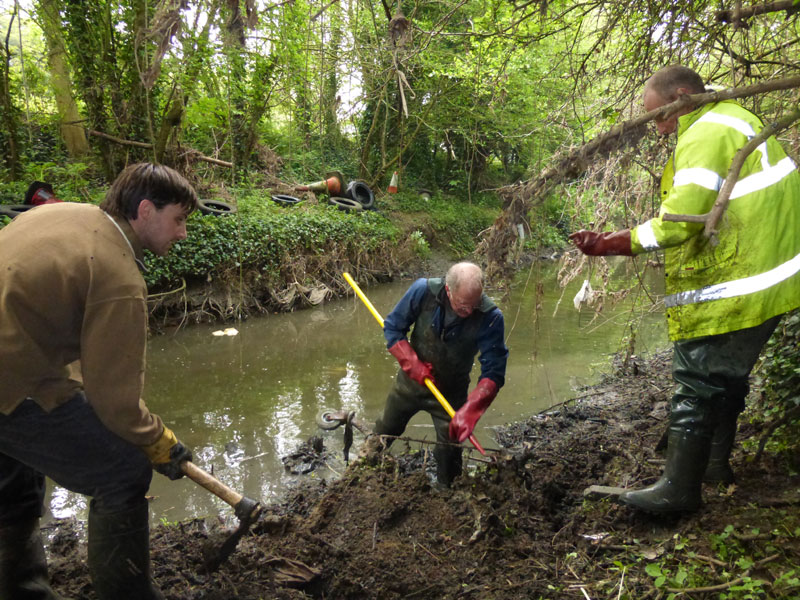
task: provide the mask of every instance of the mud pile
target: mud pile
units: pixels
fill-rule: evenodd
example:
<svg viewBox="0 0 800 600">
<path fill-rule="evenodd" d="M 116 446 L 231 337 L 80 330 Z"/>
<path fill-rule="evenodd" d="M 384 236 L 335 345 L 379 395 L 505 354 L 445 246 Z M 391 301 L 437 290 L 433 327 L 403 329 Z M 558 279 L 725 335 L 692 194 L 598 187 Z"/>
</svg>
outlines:
<svg viewBox="0 0 800 600">
<path fill-rule="evenodd" d="M 294 491 L 281 504 L 268 507 L 267 514 L 240 543 L 230 560 L 214 573 L 206 573 L 203 566 L 236 524 L 205 519 L 158 527 L 152 534 L 153 573 L 168 600 L 327 598 L 331 599 L 580 598 L 644 598 L 661 596 L 674 579 L 656 580 L 649 563 L 668 570 L 670 565 L 690 564 L 689 576 L 675 580 L 690 588 L 693 574 L 702 570 L 706 581 L 733 581 L 738 565 L 720 558 L 719 535 L 767 560 L 737 569 L 748 578 L 761 577 L 767 588 L 786 573 L 786 565 L 800 564 L 799 465 L 784 456 L 766 455 L 758 465 L 747 466 L 738 448 L 733 462 L 741 483 L 724 490 L 704 489 L 705 506 L 694 515 L 662 519 L 641 515 L 607 501 L 584 502 L 583 490 L 591 484 L 635 486 L 653 481 L 663 468 L 654 449 L 666 425 L 667 403 L 671 390 L 668 355 L 661 355 L 580 393 L 576 400 L 498 431 L 499 451 L 491 464 L 467 459 L 468 473 L 446 491 L 432 486 L 429 450 L 412 447 L 409 453 L 381 456 L 354 464 L 336 482 L 311 484 Z M 65 521 L 48 549 L 54 587 L 67 598 L 93 598 L 85 560 L 85 548 Z M 690 598 L 716 597 L 700 592 Z"/>
</svg>

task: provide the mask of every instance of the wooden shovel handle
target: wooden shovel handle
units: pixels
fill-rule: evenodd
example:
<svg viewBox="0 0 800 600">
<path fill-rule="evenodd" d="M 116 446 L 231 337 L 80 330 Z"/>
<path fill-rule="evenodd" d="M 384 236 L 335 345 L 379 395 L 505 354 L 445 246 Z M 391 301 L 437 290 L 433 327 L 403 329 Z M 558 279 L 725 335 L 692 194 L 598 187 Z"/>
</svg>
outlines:
<svg viewBox="0 0 800 600">
<path fill-rule="evenodd" d="M 204 488 L 221 499 L 232 507 L 235 507 L 242 500 L 243 496 L 221 482 L 213 476 L 190 461 L 185 461 L 181 463 L 181 468 L 185 475 Z"/>
</svg>

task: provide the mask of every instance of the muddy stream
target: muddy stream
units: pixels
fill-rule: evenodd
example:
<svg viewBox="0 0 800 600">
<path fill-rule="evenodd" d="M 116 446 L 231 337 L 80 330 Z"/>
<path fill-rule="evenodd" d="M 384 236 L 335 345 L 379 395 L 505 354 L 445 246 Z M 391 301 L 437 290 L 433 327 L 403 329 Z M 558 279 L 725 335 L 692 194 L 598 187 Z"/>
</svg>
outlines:
<svg viewBox="0 0 800 600">
<path fill-rule="evenodd" d="M 149 339 L 145 399 L 151 410 L 160 415 L 184 443 L 193 448 L 195 462 L 244 495 L 269 502 L 303 477 L 334 478 L 345 469 L 342 453 L 343 429 L 322 432 L 316 425 L 316 416 L 325 409 L 356 411 L 357 418 L 371 425 L 379 415 L 397 369 L 395 361 L 386 351 L 379 325 L 357 298 L 349 297 L 306 310 L 259 317 L 236 323 L 191 326 Z M 610 355 L 621 348 L 628 332 L 625 323 L 633 317 L 642 319 L 635 348 L 638 354 L 649 354 L 667 345 L 662 312 L 639 290 L 592 322 L 592 309 L 575 310 L 572 302 L 581 282 L 575 282 L 562 292 L 556 283 L 557 263 L 537 264 L 519 274 L 508 300 L 498 302 L 505 315 L 507 343 L 510 353 L 505 386 L 474 432 L 484 446 L 494 447 L 493 427 L 523 419 L 576 395 L 575 388 L 596 382 Z M 153 523 L 168 522 L 215 514 L 226 508 L 223 503 L 185 478 L 174 483 L 155 473 L 150 491 Z M 322 436 L 328 456 L 327 465 L 306 476 L 288 472 L 281 460 L 313 435 Z M 47 518 L 75 516 L 85 519 L 88 500 L 49 484 Z M 385 317 L 411 282 L 407 280 L 363 288 L 377 310 Z M 428 415 L 421 412 L 412 421 L 405 435 L 418 439 L 435 437 Z M 649 294 L 659 293 L 657 276 L 648 285 Z M 364 438 L 356 431 L 351 457 Z M 237 335 L 213 335 L 228 328 L 236 328 Z M 537 282 L 541 282 L 543 295 L 537 298 Z"/>
</svg>

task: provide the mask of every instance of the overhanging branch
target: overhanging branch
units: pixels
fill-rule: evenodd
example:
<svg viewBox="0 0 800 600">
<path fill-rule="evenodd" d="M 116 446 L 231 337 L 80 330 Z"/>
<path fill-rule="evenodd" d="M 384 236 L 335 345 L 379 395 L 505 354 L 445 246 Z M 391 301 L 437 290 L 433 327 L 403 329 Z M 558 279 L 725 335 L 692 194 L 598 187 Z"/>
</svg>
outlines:
<svg viewBox="0 0 800 600">
<path fill-rule="evenodd" d="M 644 136 L 646 124 L 657 117 L 668 118 L 688 107 L 696 108 L 711 103 L 731 99 L 744 98 L 775 91 L 800 88 L 800 75 L 743 87 L 683 96 L 669 104 L 616 125 L 606 133 L 571 151 L 555 158 L 537 176 L 524 182 L 500 188 L 499 192 L 507 204 L 502 214 L 498 217 L 478 249 L 486 254 L 488 263 L 487 276 L 494 281 L 509 269 L 508 258 L 510 250 L 516 239 L 516 225 L 524 221 L 530 208 L 542 202 L 555 186 L 581 176 L 597 158 L 635 144 Z"/>
<path fill-rule="evenodd" d="M 786 11 L 787 17 L 796 12 L 800 11 L 800 5 L 794 0 L 777 0 L 777 1 L 759 4 L 746 7 L 738 7 L 733 9 L 718 11 L 715 15 L 717 21 L 724 23 L 740 23 L 744 20 L 754 16 L 775 12 Z"/>
</svg>

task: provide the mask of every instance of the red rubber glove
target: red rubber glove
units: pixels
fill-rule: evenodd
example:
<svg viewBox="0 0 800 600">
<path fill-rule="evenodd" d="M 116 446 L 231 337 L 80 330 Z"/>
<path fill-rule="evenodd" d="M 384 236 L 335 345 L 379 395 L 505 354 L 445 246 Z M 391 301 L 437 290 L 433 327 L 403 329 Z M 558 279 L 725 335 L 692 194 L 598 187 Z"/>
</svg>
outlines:
<svg viewBox="0 0 800 600">
<path fill-rule="evenodd" d="M 497 395 L 498 387 L 496 382 L 488 378 L 482 378 L 468 397 L 466 402 L 453 416 L 449 425 L 449 434 L 451 439 L 461 442 L 471 435 L 478 421 Z"/>
<path fill-rule="evenodd" d="M 414 381 L 421 385 L 425 386 L 424 379 L 429 377 L 433 382 L 432 364 L 420 361 L 416 353 L 409 343 L 406 339 L 402 339 L 389 348 L 389 352 L 396 358 L 402 370 Z"/>
<path fill-rule="evenodd" d="M 610 233 L 600 233 L 583 230 L 571 234 L 569 238 L 584 254 L 594 256 L 602 256 L 615 255 L 632 256 L 631 233 L 629 229 L 626 229 Z"/>
</svg>

